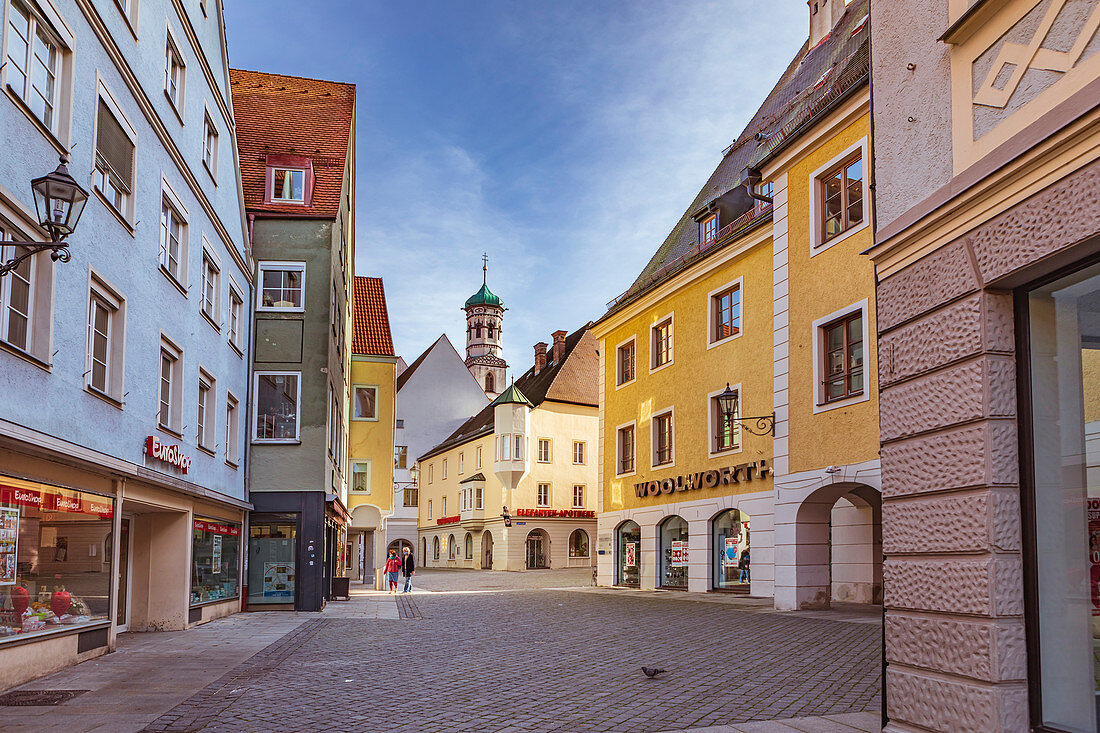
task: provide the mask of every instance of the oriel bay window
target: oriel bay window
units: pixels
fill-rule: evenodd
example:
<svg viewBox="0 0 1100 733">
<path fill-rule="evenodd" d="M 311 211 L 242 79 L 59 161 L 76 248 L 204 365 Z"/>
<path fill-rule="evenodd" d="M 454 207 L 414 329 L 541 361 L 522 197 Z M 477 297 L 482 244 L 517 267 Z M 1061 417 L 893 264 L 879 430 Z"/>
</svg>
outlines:
<svg viewBox="0 0 1100 733">
<path fill-rule="evenodd" d="M 300 372 L 256 372 L 254 430 L 254 440 L 258 442 L 298 442 L 299 435 Z"/>
<path fill-rule="evenodd" d="M 863 162 L 861 152 L 853 158 L 849 158 L 818 178 L 818 184 L 821 213 L 821 241 L 825 242 L 864 221 L 863 191 Z"/>
<path fill-rule="evenodd" d="M 823 348 L 823 387 L 822 402 L 826 403 L 862 394 L 864 389 L 863 312 L 859 310 L 839 318 L 821 327 L 821 340 Z"/>
</svg>

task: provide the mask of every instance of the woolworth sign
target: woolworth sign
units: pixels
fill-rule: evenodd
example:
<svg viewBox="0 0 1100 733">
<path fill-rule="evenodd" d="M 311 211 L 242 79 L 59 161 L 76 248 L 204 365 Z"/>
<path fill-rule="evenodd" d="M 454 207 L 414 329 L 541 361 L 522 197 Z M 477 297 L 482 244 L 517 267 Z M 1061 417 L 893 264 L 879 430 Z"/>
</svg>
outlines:
<svg viewBox="0 0 1100 733">
<path fill-rule="evenodd" d="M 744 463 L 733 466 L 676 476 L 657 481 L 634 483 L 634 489 L 637 497 L 648 497 L 707 488 L 713 488 L 720 485 L 737 484 L 743 481 L 749 482 L 766 478 L 772 472 L 765 458 L 758 461 Z"/>
</svg>

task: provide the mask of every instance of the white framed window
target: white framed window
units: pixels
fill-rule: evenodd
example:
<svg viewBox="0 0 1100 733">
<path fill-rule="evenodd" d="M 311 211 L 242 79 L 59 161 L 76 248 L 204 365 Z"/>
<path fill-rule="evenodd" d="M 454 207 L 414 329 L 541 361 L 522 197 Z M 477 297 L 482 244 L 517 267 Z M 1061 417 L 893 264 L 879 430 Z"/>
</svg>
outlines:
<svg viewBox="0 0 1100 733">
<path fill-rule="evenodd" d="M 204 371 L 200 369 L 198 384 L 196 438 L 198 446 L 210 451 L 214 450 L 214 437 L 216 433 L 216 410 L 215 406 L 216 386 L 216 380 Z"/>
<path fill-rule="evenodd" d="M 428 467 L 428 482 L 429 484 L 433 483 L 434 479 L 434 463 L 430 463 Z"/>
<path fill-rule="evenodd" d="M 616 475 L 630 475 L 636 473 L 636 421 L 618 426 L 616 433 Z"/>
<path fill-rule="evenodd" d="M 335 460 L 338 455 L 338 432 L 339 428 L 338 411 L 338 404 L 335 390 L 331 383 L 328 386 L 327 424 L 328 428 L 327 448 L 330 456 Z"/>
<path fill-rule="evenodd" d="M 300 420 L 301 372 L 259 371 L 255 374 L 255 398 L 253 410 L 253 441 L 263 443 L 297 443 L 300 438 Z"/>
<path fill-rule="evenodd" d="M 203 147 L 202 154 L 203 163 L 212 178 L 216 180 L 217 176 L 218 152 L 219 132 L 209 113 L 206 113 L 204 117 Z"/>
<path fill-rule="evenodd" d="M 55 134 L 59 127 L 60 116 L 59 104 L 64 48 L 49 23 L 27 4 L 20 1 L 10 3 L 6 31 L 5 74 L 4 81 L 46 128 Z"/>
<path fill-rule="evenodd" d="M 632 336 L 630 338 L 616 346 L 616 387 L 621 387 L 634 381 L 636 377 L 636 337 Z"/>
<path fill-rule="evenodd" d="M 300 169 L 285 167 L 271 167 L 271 181 L 270 200 L 285 203 L 305 203 L 305 193 L 307 173 L 306 169 Z"/>
<path fill-rule="evenodd" d="M 814 256 L 869 226 L 870 218 L 867 204 L 870 200 L 869 179 L 865 170 L 866 162 L 870 159 L 868 138 L 864 137 L 815 170 L 809 175 L 811 240 L 810 255 Z"/>
<path fill-rule="evenodd" d="M 372 462 L 369 460 L 356 460 L 351 462 L 352 472 L 351 491 L 360 494 L 372 494 L 371 474 Z M 429 519 L 431 509 L 429 505 Z"/>
<path fill-rule="evenodd" d="M 447 517 L 447 497 L 443 496 L 441 499 L 441 512 L 442 516 Z"/>
<path fill-rule="evenodd" d="M 34 318 L 34 305 L 36 286 L 38 256 L 32 256 L 22 261 L 19 266 L 4 277 L 0 278 L 0 339 L 21 350 L 31 352 Z M 9 246 L 0 246 L 0 263 L 9 261 L 27 250 L 23 247 Z M 0 229 L 0 239 L 7 238 L 4 231 Z"/>
<path fill-rule="evenodd" d="M 478 469 L 482 469 L 482 447 L 478 446 L 476 450 L 476 466 Z"/>
<path fill-rule="evenodd" d="M 257 311 L 283 311 L 300 312 L 304 311 L 304 290 L 305 262 L 261 262 L 258 266 L 260 278 L 258 293 Z"/>
<path fill-rule="evenodd" d="M 132 226 L 133 212 L 132 198 L 136 134 L 101 90 L 97 113 L 94 187 L 108 204 L 128 226 Z"/>
<path fill-rule="evenodd" d="M 573 441 L 573 465 L 584 465 L 586 461 L 586 443 L 582 441 Z"/>
<path fill-rule="evenodd" d="M 513 460 L 523 460 L 525 452 L 524 449 L 524 436 L 518 434 L 514 436 L 514 441 Z"/>
<path fill-rule="evenodd" d="M 511 435 L 503 435 L 500 437 L 501 449 L 500 447 L 502 461 L 507 461 L 511 460 Z"/>
<path fill-rule="evenodd" d="M 448 473 L 448 460 L 443 458 L 442 465 L 442 479 L 446 480 Z"/>
<path fill-rule="evenodd" d="M 742 296 L 743 278 L 738 278 L 709 292 L 707 307 L 707 349 L 713 348 L 739 337 L 742 331 Z"/>
<path fill-rule="evenodd" d="M 476 487 L 474 490 L 474 508 L 478 510 L 483 509 L 483 487 Z"/>
<path fill-rule="evenodd" d="M 723 413 L 718 397 L 725 392 L 725 387 L 708 394 L 709 457 L 714 458 L 723 456 L 740 451 L 742 447 L 741 438 L 741 427 L 738 421 L 741 414 L 741 383 L 729 387 L 737 396 L 734 412 L 731 419 L 727 419 Z"/>
<path fill-rule="evenodd" d="M 433 518 L 433 503 L 430 498 L 427 503 L 427 515 L 429 520 Z M 438 559 L 439 554 L 438 547 L 438 538 L 435 538 L 435 559 Z"/>
<path fill-rule="evenodd" d="M 123 388 L 123 361 L 125 321 L 124 299 L 102 279 L 93 275 L 89 291 L 89 303 L 87 327 L 87 355 L 85 384 L 92 392 L 105 396 L 118 403 L 122 402 Z"/>
<path fill-rule="evenodd" d="M 573 508 L 584 508 L 585 504 L 585 486 L 578 484 L 573 486 Z"/>
<path fill-rule="evenodd" d="M 674 413 L 674 407 L 654 414 L 651 419 L 651 441 L 652 445 L 651 460 L 651 467 L 671 466 L 675 464 Z"/>
<path fill-rule="evenodd" d="M 402 445 L 396 445 L 394 448 L 394 468 L 400 469 L 404 469 L 408 467 L 408 446 Z"/>
<path fill-rule="evenodd" d="M 550 495 L 551 485 L 548 483 L 537 483 L 537 507 L 550 507 Z"/>
<path fill-rule="evenodd" d="M 868 318 L 868 300 L 864 299 L 835 312 L 817 319 L 812 324 L 814 353 L 813 372 L 815 391 L 814 414 L 866 401 L 870 398 L 869 372 L 866 355 L 871 347 Z"/>
<path fill-rule="evenodd" d="M 243 309 L 244 301 L 243 295 L 238 291 L 231 279 L 229 289 L 228 332 L 228 343 L 236 349 L 238 353 L 243 355 L 243 339 L 244 313 Z"/>
<path fill-rule="evenodd" d="M 652 372 L 665 367 L 673 362 L 674 358 L 673 340 L 674 336 L 674 316 L 670 314 L 657 322 L 651 329 L 650 349 L 651 353 L 650 370 Z"/>
<path fill-rule="evenodd" d="M 201 308 L 202 312 L 216 328 L 220 328 L 219 320 L 220 310 L 220 266 L 208 248 L 204 247 L 202 255 Z"/>
<path fill-rule="evenodd" d="M 464 453 L 460 452 L 459 457 L 459 465 L 458 472 L 460 475 L 464 473 Z"/>
<path fill-rule="evenodd" d="M 468 498 L 467 489 L 464 488 L 460 490 L 460 504 L 461 510 L 459 510 L 464 512 L 468 510 Z"/>
<path fill-rule="evenodd" d="M 353 385 L 353 420 L 378 421 L 378 401 L 379 387 L 375 385 L 357 385 Z"/>
<path fill-rule="evenodd" d="M 542 463 L 547 463 L 551 462 L 551 439 L 540 438 L 538 441 L 538 447 L 537 462 Z"/>
<path fill-rule="evenodd" d="M 157 421 L 160 428 L 179 435 L 182 427 L 182 413 L 181 409 L 183 384 L 182 379 L 183 369 L 182 350 L 173 342 L 162 335 L 160 346 L 160 355 L 158 389 L 158 410 Z"/>
<path fill-rule="evenodd" d="M 166 195 L 162 200 L 160 228 L 160 264 L 162 271 L 172 278 L 178 286 L 185 290 L 185 272 L 187 237 L 187 224 L 182 214 L 171 199 Z"/>
<path fill-rule="evenodd" d="M 225 448 L 226 462 L 230 465 L 235 467 L 239 464 L 240 456 L 240 411 L 238 399 L 231 393 L 227 393 L 226 408 L 226 419 Z"/>
<path fill-rule="evenodd" d="M 183 111 L 185 84 L 186 79 L 184 59 L 179 46 L 175 41 L 170 31 L 166 35 L 165 78 L 165 93 L 177 113 L 182 116 Z"/>
</svg>

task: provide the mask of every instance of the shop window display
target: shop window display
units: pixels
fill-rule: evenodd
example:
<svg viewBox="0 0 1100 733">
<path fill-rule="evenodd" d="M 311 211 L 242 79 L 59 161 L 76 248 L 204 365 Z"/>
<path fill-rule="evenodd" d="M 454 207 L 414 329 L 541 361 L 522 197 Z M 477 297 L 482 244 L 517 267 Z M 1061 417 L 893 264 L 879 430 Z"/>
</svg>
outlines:
<svg viewBox="0 0 1100 733">
<path fill-rule="evenodd" d="M 197 519 L 193 520 L 191 600 L 191 606 L 231 599 L 239 597 L 239 576 L 240 526 L 215 520 Z"/>
<path fill-rule="evenodd" d="M 1025 362 L 1030 373 L 1022 382 L 1022 407 L 1030 397 L 1029 426 L 1031 492 L 1024 504 L 1035 546 L 1024 550 L 1033 566 L 1029 614 L 1038 631 L 1030 637 L 1030 654 L 1038 667 L 1037 694 L 1043 730 L 1097 731 L 1100 706 L 1100 264 L 1031 290 L 1026 296 L 1027 317 L 1022 334 L 1029 357 Z"/>
<path fill-rule="evenodd" d="M 0 476 L 0 641 L 43 635 L 108 621 L 110 609 L 111 552 L 110 537 L 113 525 L 114 499 L 96 494 L 51 486 Z"/>
<path fill-rule="evenodd" d="M 617 570 L 616 584 L 624 586 L 640 587 L 640 547 L 641 535 L 639 525 L 635 522 L 628 520 L 618 527 Z"/>
<path fill-rule="evenodd" d="M 585 558 L 589 557 L 589 542 L 587 533 L 581 529 L 575 529 L 570 535 L 568 544 L 569 558 Z"/>
<path fill-rule="evenodd" d="M 249 534 L 248 601 L 250 606 L 266 604 L 293 604 L 295 600 L 296 562 L 296 514 L 254 514 L 250 522 Z"/>
<path fill-rule="evenodd" d="M 713 587 L 717 590 L 748 589 L 749 578 L 749 517 L 735 509 L 730 509 L 718 515 L 712 522 L 713 559 Z"/>
<path fill-rule="evenodd" d="M 660 529 L 660 567 L 659 586 L 667 588 L 686 589 L 688 576 L 688 524 L 684 519 L 678 516 L 671 516 L 662 523 Z"/>
</svg>

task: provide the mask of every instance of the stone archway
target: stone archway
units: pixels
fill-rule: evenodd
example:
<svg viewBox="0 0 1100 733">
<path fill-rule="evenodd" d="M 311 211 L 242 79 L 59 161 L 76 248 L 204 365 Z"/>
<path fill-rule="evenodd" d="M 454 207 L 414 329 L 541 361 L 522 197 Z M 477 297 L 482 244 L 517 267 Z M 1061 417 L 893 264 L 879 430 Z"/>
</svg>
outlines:
<svg viewBox="0 0 1100 733">
<path fill-rule="evenodd" d="M 836 481 L 775 504 L 775 607 L 780 610 L 827 609 L 833 601 L 882 603 L 881 497 L 878 490 L 866 484 Z"/>
</svg>

